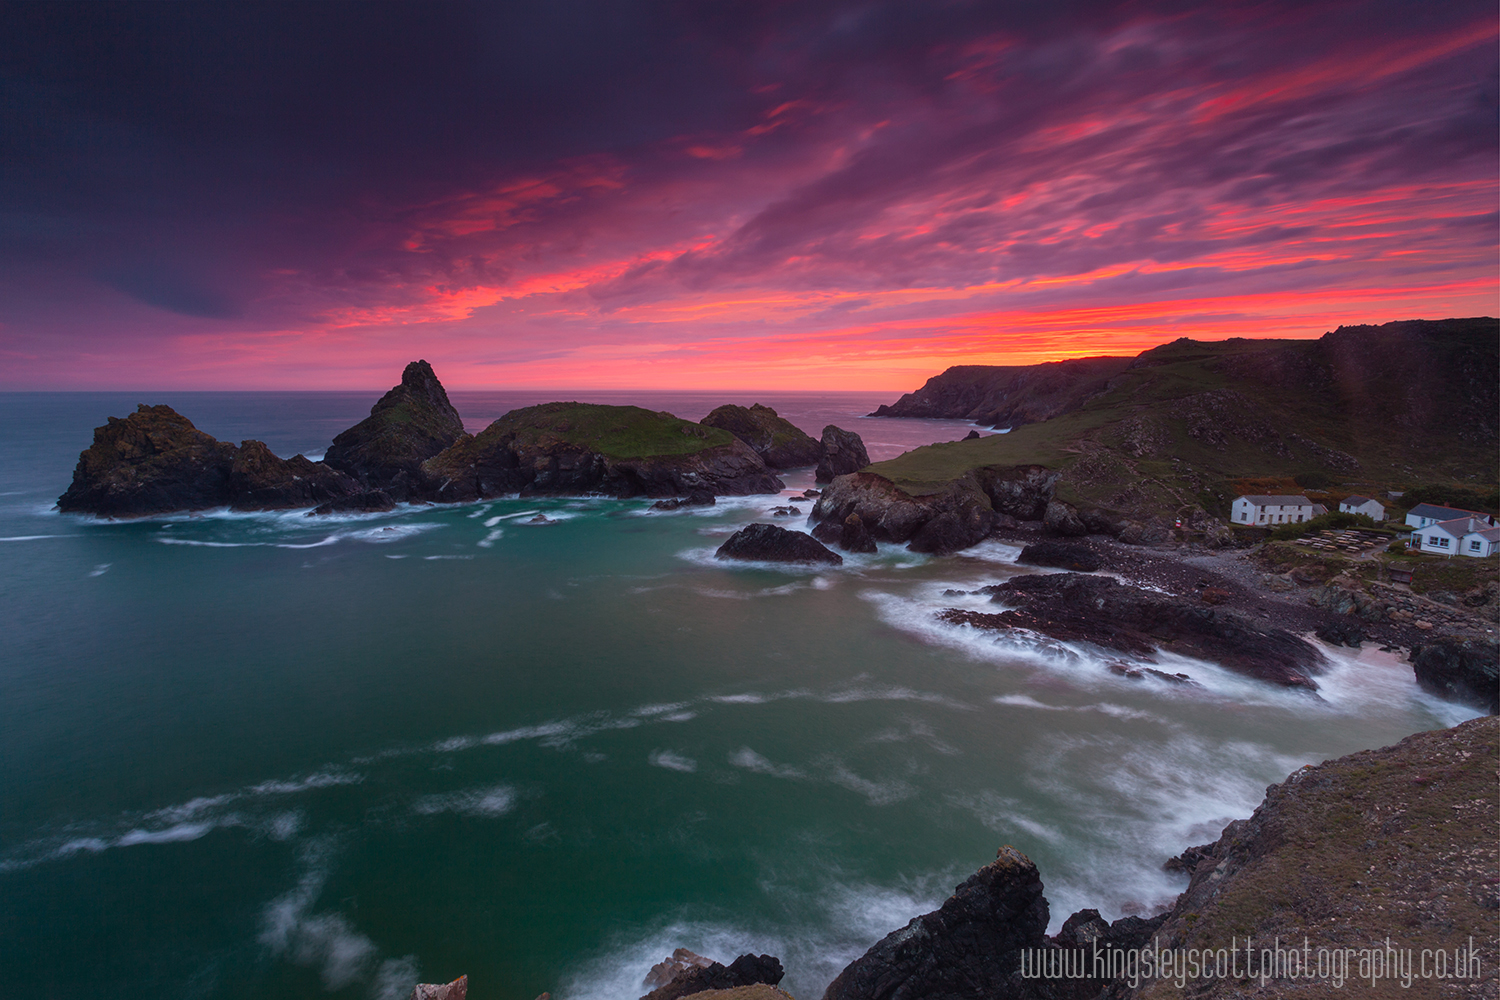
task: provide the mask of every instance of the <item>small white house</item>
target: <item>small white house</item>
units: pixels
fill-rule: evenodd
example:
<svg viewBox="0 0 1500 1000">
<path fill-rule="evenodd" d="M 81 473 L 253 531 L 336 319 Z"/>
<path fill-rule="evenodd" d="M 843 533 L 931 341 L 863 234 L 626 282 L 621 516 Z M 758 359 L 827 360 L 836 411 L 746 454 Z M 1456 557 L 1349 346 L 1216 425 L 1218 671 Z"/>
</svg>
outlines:
<svg viewBox="0 0 1500 1000">
<path fill-rule="evenodd" d="M 1478 512 L 1424 503 L 1420 503 L 1410 509 L 1405 517 L 1405 523 L 1413 528 L 1420 529 L 1437 523 L 1466 518 L 1473 518 L 1482 521 L 1486 527 L 1495 527 L 1495 519 L 1489 515 Z"/>
<path fill-rule="evenodd" d="M 1500 553 L 1500 527 L 1491 527 L 1466 533 L 1460 541 L 1459 553 L 1466 556 L 1482 558 Z"/>
<path fill-rule="evenodd" d="M 1315 506 L 1307 497 L 1298 495 L 1247 495 L 1236 498 L 1231 505 L 1231 523 L 1246 525 L 1275 525 L 1287 523 L 1298 523 L 1311 519 L 1314 515 Z"/>
<path fill-rule="evenodd" d="M 1339 507 L 1340 512 L 1367 515 L 1377 522 L 1385 521 L 1385 507 L 1375 499 L 1357 495 L 1351 495 L 1340 502 Z"/>
<path fill-rule="evenodd" d="M 1495 542 L 1500 539 L 1500 528 L 1493 527 L 1479 518 L 1464 517 L 1427 525 L 1413 531 L 1411 537 L 1412 547 L 1426 553 L 1450 555 L 1459 554 L 1477 557 L 1482 557 L 1496 551 Z"/>
</svg>

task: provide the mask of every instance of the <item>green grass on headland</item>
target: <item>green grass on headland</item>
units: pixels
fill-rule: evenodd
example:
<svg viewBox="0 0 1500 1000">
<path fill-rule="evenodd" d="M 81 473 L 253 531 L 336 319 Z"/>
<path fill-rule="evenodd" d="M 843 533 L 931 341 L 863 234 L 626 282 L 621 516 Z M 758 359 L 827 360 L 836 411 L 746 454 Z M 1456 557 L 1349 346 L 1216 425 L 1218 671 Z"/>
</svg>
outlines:
<svg viewBox="0 0 1500 1000">
<path fill-rule="evenodd" d="M 728 431 L 704 426 L 672 415 L 633 406 L 616 406 L 570 402 L 553 402 L 511 411 L 494 422 L 477 436 L 476 443 L 482 447 L 491 439 L 508 435 L 526 443 L 545 446 L 556 443 L 571 444 L 618 460 L 663 455 L 683 455 L 731 444 L 735 439 Z"/>
</svg>

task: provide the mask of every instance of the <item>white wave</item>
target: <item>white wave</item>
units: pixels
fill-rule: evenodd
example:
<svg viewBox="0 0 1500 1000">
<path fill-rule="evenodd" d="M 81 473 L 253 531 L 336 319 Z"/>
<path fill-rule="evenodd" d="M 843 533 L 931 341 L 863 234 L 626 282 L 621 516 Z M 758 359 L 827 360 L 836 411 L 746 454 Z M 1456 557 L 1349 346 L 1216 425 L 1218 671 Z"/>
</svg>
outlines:
<svg viewBox="0 0 1500 1000">
<path fill-rule="evenodd" d="M 1099 703 L 1074 706 L 1046 704 L 1026 694 L 1011 694 L 992 698 L 996 704 L 1050 711 L 1075 712 L 1097 712 L 1117 718 L 1136 720 L 1148 720 L 1166 724 L 1167 720 L 1148 712 L 1110 703 Z"/>
<path fill-rule="evenodd" d="M 16 542 L 57 538 L 80 537 L 83 536 L 68 534 L 40 534 L 38 535 L 31 535 L 0 537 L 0 542 Z"/>
<path fill-rule="evenodd" d="M 330 535 L 318 541 L 309 543 L 276 543 L 274 547 L 297 550 L 324 547 L 336 544 L 340 541 L 340 536 L 336 534 Z"/>
<path fill-rule="evenodd" d="M 112 564 L 108 563 L 98 564 L 90 572 L 88 576 L 92 578 L 102 576 L 110 569 Z"/>
<path fill-rule="evenodd" d="M 495 542 L 504 536 L 504 529 L 500 528 L 496 528 L 489 531 L 485 537 L 476 544 L 480 547 L 487 548 L 492 548 Z"/>
<path fill-rule="evenodd" d="M 429 795 L 418 798 L 413 805 L 413 811 L 420 815 L 434 815 L 444 813 L 451 813 L 482 818 L 497 818 L 510 812 L 514 806 L 516 796 L 513 788 L 502 784 L 493 787 L 446 794 Z"/>
<path fill-rule="evenodd" d="M 283 780 L 270 780 L 249 787 L 248 792 L 257 795 L 290 795 L 316 789 L 362 783 L 365 779 L 363 774 L 336 771 L 319 771 L 305 777 Z"/>
<path fill-rule="evenodd" d="M 645 718 L 653 716 L 657 716 L 680 711 L 689 707 L 690 702 L 676 702 L 674 703 L 648 704 L 634 709 L 630 714 L 639 717 Z"/>
<path fill-rule="evenodd" d="M 827 778 L 834 784 L 864 796 L 871 805 L 878 806 L 890 805 L 910 798 L 917 794 L 917 789 L 908 783 L 897 779 L 882 781 L 874 781 L 862 777 L 848 768 L 842 762 L 834 761 L 827 765 Z"/>
<path fill-rule="evenodd" d="M 191 841 L 201 838 L 219 826 L 226 825 L 226 821 L 222 820 L 218 822 L 184 823 L 158 830 L 131 830 L 115 840 L 112 846 L 119 847 L 127 847 L 142 844 L 158 844 Z"/>
<path fill-rule="evenodd" d="M 551 722 L 538 725 L 523 727 L 487 735 L 479 741 L 486 745 L 499 745 L 526 739 L 542 739 L 566 736 L 575 731 L 572 726 L 562 722 Z"/>
<path fill-rule="evenodd" d="M 659 721 L 676 723 L 689 721 L 697 717 L 698 713 L 691 711 L 681 711 L 662 716 Z"/>
<path fill-rule="evenodd" d="M 484 516 L 486 514 L 492 509 L 493 504 L 486 504 L 466 516 L 470 519 L 477 519 Z"/>
<path fill-rule="evenodd" d="M 162 544 L 212 548 L 264 547 L 272 543 L 258 542 L 220 542 L 157 536 L 154 540 Z"/>
<path fill-rule="evenodd" d="M 747 747 L 743 747 L 731 753 L 728 759 L 730 764 L 756 773 L 780 778 L 796 780 L 805 780 L 808 776 L 797 768 L 776 764 Z"/>
<path fill-rule="evenodd" d="M 437 555 L 429 555 L 421 557 L 425 561 L 462 560 L 471 560 L 475 558 L 474 554 L 441 554 Z"/>
<path fill-rule="evenodd" d="M 648 756 L 649 763 L 655 766 L 684 773 L 693 773 L 697 771 L 698 765 L 696 760 L 670 751 L 657 749 L 651 752 Z"/>
</svg>

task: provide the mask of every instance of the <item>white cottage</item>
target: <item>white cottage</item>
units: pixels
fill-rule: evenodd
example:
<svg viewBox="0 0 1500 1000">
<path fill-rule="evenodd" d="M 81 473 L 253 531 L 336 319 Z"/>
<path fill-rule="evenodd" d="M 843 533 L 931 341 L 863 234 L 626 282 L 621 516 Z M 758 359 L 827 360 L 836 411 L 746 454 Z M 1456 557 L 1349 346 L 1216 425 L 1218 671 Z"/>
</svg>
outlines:
<svg viewBox="0 0 1500 1000">
<path fill-rule="evenodd" d="M 1377 522 L 1385 520 L 1385 507 L 1374 499 L 1358 495 L 1351 495 L 1340 502 L 1339 507 L 1340 512 L 1367 515 Z"/>
<path fill-rule="evenodd" d="M 1476 557 L 1482 557 L 1498 551 L 1494 543 L 1500 540 L 1500 528 L 1494 527 L 1479 518 L 1464 517 L 1430 524 L 1412 531 L 1411 547 L 1427 553 L 1448 555 L 1459 554 Z"/>
<path fill-rule="evenodd" d="M 1481 520 L 1487 528 L 1495 526 L 1495 520 L 1492 516 L 1479 512 L 1424 503 L 1419 503 L 1408 511 L 1405 517 L 1405 523 L 1417 530 L 1431 525 L 1456 519 L 1471 518 Z"/>
<path fill-rule="evenodd" d="M 1274 525 L 1288 523 L 1299 523 L 1310 519 L 1314 516 L 1315 506 L 1307 497 L 1298 495 L 1247 495 L 1236 498 L 1231 504 L 1231 523 L 1245 525 Z"/>
<path fill-rule="evenodd" d="M 1467 556 L 1480 558 L 1500 553 L 1500 527 L 1491 527 L 1467 533 L 1461 538 L 1459 550 L 1460 554 Z"/>
</svg>

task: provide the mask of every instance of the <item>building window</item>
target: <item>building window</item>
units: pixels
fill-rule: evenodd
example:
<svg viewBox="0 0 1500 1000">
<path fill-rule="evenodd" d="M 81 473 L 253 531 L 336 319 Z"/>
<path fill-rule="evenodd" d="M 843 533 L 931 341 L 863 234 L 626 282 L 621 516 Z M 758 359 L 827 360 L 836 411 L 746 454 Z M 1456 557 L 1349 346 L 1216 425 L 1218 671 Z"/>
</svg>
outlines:
<svg viewBox="0 0 1500 1000">
<path fill-rule="evenodd" d="M 1437 547 L 1449 547 L 1449 538 L 1438 536 L 1429 536 L 1429 544 L 1435 545 Z"/>
<path fill-rule="evenodd" d="M 1476 540 L 1470 543 L 1470 550 L 1476 552 L 1480 551 L 1481 547 L 1481 542 Z"/>
</svg>

